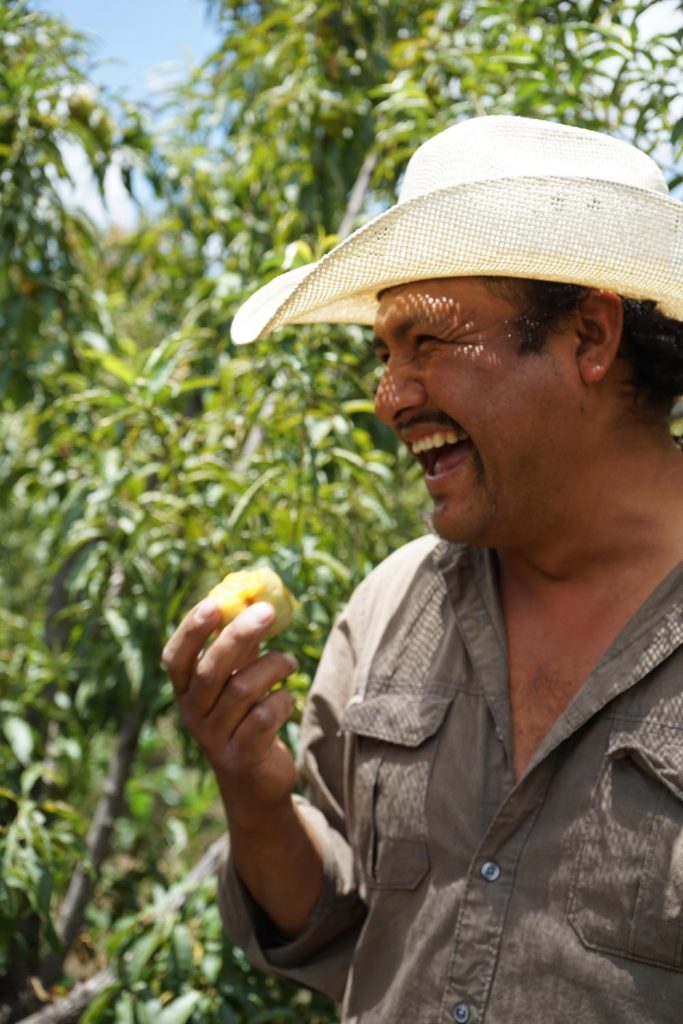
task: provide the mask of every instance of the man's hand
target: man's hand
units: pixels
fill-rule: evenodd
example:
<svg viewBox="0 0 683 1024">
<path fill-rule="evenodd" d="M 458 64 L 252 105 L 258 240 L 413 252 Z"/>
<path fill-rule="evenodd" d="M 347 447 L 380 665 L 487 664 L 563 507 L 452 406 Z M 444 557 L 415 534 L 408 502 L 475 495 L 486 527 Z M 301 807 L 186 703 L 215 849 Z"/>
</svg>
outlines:
<svg viewBox="0 0 683 1024">
<path fill-rule="evenodd" d="M 246 888 L 282 933 L 295 936 L 303 927 L 320 894 L 322 882 L 322 854 L 316 837 L 310 832 L 291 798 L 296 776 L 293 759 L 277 733 L 292 711 L 293 699 L 285 689 L 271 690 L 297 666 L 293 656 L 272 652 L 258 656 L 259 644 L 274 619 L 274 607 L 262 601 L 253 605 L 226 626 L 207 647 L 207 642 L 220 623 L 218 603 L 208 597 L 188 613 L 165 647 L 162 659 L 172 679 L 177 702 L 185 723 L 209 760 L 217 779 L 228 820 L 233 863 Z"/>
<path fill-rule="evenodd" d="M 274 608 L 264 601 L 254 604 L 225 627 L 211 644 L 204 646 L 220 623 L 219 607 L 212 598 L 207 598 L 190 611 L 166 645 L 162 657 L 173 683 L 176 699 L 187 728 L 203 750 L 218 780 L 230 823 L 243 829 L 258 828 L 263 817 L 273 806 L 288 800 L 295 784 L 295 768 L 291 755 L 277 735 L 293 709 L 293 698 L 284 688 L 271 692 L 272 688 L 296 668 L 296 660 L 290 655 L 274 652 L 258 655 L 259 644 L 274 619 Z"/>
</svg>

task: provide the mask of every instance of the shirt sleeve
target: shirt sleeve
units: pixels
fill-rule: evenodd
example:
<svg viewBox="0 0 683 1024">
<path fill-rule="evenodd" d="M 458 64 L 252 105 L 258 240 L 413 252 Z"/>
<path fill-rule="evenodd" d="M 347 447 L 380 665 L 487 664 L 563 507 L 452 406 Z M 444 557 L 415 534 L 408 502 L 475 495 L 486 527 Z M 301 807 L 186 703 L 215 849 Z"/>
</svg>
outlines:
<svg viewBox="0 0 683 1024">
<path fill-rule="evenodd" d="M 226 932 L 232 941 L 242 949 L 253 964 L 263 970 L 325 994 L 338 1001 L 342 998 L 357 938 L 366 913 L 365 905 L 357 893 L 353 856 L 346 834 L 343 809 L 344 740 L 339 727 L 341 715 L 353 691 L 357 648 L 354 623 L 362 623 L 363 588 L 359 589 L 333 630 L 326 645 L 304 714 L 298 763 L 301 787 L 306 797 L 295 796 L 299 810 L 320 841 L 323 857 L 323 884 L 321 894 L 304 930 L 292 940 L 283 937 L 251 898 L 234 869 L 228 843 L 220 871 L 219 904 Z"/>
</svg>

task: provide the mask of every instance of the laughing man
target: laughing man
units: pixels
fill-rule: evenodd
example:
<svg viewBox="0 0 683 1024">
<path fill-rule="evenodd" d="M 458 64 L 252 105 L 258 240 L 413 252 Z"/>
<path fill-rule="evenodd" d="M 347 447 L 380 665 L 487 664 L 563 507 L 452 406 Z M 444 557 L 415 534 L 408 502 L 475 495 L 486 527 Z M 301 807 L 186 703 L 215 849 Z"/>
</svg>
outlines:
<svg viewBox="0 0 683 1024">
<path fill-rule="evenodd" d="M 667 427 L 672 400 L 683 391 L 683 205 L 670 196 L 656 164 L 622 141 L 571 127 L 513 117 L 486 117 L 457 124 L 419 147 L 409 165 L 397 204 L 352 234 L 320 262 L 278 277 L 244 304 L 233 324 L 234 341 L 248 343 L 286 324 L 318 321 L 374 324 L 374 347 L 384 367 L 376 411 L 423 465 L 435 533 L 399 549 L 359 586 L 329 639 L 306 710 L 299 774 L 307 799 L 295 796 L 296 766 L 276 735 L 292 710 L 287 691 L 271 689 L 293 669 L 287 654 L 256 652 L 274 614 L 269 604 L 256 604 L 216 636 L 219 609 L 208 599 L 190 612 L 164 650 L 182 714 L 217 775 L 229 825 L 230 852 L 221 873 L 221 905 L 228 932 L 258 966 L 339 999 L 346 1024 L 681 1024 L 683 1004 L 683 458 Z"/>
</svg>

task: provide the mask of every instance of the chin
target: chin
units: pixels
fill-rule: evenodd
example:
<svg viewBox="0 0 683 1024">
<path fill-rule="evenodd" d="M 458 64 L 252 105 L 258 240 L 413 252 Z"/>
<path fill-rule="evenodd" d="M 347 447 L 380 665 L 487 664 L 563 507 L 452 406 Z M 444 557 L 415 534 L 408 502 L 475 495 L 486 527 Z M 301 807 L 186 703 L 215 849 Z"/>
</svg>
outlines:
<svg viewBox="0 0 683 1024">
<path fill-rule="evenodd" d="M 431 530 L 444 540 L 454 543 L 465 544 L 478 544 L 477 537 L 478 531 L 472 530 L 471 525 L 459 520 L 454 520 L 450 517 L 442 515 L 437 512 L 433 512 L 426 517 Z"/>
<path fill-rule="evenodd" d="M 495 530 L 489 516 L 473 514 L 473 509 L 467 514 L 462 510 L 449 509 L 445 502 L 443 506 L 437 505 L 426 518 L 431 530 L 443 539 L 452 543 L 465 544 L 480 547 L 495 547 L 501 538 L 495 536 Z"/>
</svg>

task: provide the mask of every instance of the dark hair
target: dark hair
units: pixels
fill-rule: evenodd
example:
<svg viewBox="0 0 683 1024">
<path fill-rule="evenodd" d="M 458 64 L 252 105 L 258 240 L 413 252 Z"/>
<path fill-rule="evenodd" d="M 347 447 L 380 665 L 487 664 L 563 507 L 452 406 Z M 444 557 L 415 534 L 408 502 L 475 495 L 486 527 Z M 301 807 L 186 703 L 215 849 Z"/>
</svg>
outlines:
<svg viewBox="0 0 683 1024">
<path fill-rule="evenodd" d="M 683 322 L 669 318 L 658 310 L 654 301 L 622 297 L 624 324 L 619 356 L 629 360 L 632 368 L 631 385 L 656 409 L 668 411 L 675 398 L 683 394 Z M 519 306 L 524 332 L 520 347 L 520 351 L 537 352 L 542 350 L 548 331 L 557 326 L 576 309 L 590 288 L 570 284 L 513 278 L 487 278 L 487 285 L 493 293 L 512 301 Z"/>
</svg>

